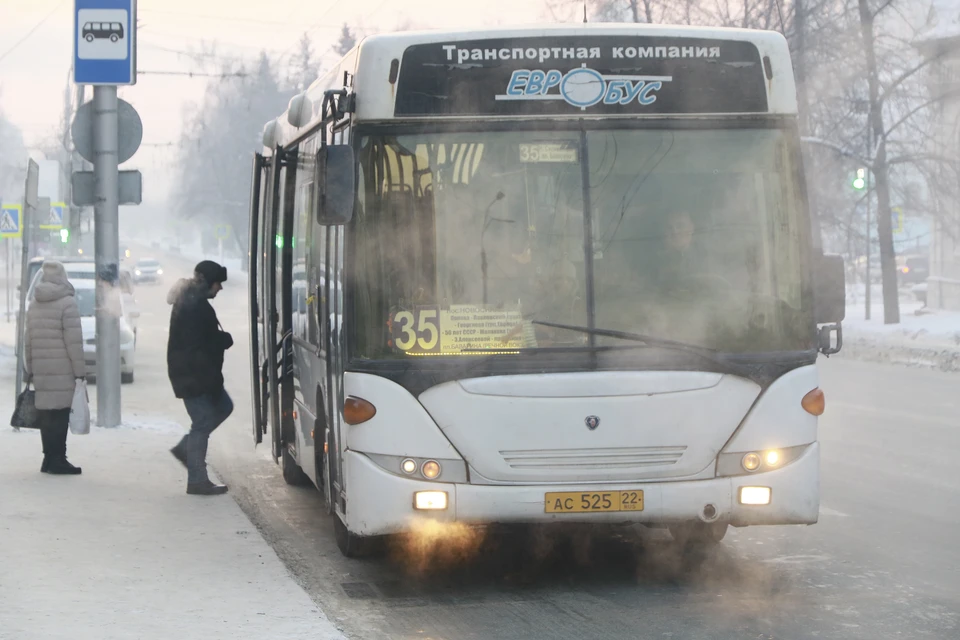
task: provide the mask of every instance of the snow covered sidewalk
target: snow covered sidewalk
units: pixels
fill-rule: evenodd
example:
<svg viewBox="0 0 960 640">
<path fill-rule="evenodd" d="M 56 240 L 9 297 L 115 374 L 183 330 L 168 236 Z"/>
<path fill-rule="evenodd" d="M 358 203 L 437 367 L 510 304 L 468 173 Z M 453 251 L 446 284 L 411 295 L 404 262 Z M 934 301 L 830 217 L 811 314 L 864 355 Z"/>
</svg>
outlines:
<svg viewBox="0 0 960 640">
<path fill-rule="evenodd" d="M 75 640 L 138 639 L 261 639 L 272 638 L 320 640 L 343 637 L 294 580 L 230 495 L 213 497 L 186 496 L 184 470 L 167 451 L 177 437 L 168 430 L 92 429 L 90 436 L 68 437 L 69 460 L 83 467 L 83 475 L 75 477 L 40 474 L 41 445 L 38 431 L 0 427 L 0 640 L 65 639 Z M 12 410 L 7 400 L 0 405 L 4 423 Z M 3 380 L 2 391 L 7 394 L 13 385 Z"/>
</svg>

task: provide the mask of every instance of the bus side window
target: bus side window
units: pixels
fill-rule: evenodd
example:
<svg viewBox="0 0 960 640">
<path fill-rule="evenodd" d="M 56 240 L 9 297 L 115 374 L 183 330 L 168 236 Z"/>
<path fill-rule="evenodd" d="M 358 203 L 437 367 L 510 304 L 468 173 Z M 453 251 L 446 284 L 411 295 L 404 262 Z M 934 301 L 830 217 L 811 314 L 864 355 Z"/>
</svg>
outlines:
<svg viewBox="0 0 960 640">
<path fill-rule="evenodd" d="M 313 286 L 309 294 L 316 297 L 315 304 L 311 310 L 309 321 L 309 340 L 311 344 L 322 345 L 322 330 L 326 304 L 324 297 L 324 253 L 327 240 L 328 228 L 314 223 L 314 230 L 313 241 L 310 248 L 311 255 L 308 261 L 314 274 L 311 280 Z"/>
</svg>

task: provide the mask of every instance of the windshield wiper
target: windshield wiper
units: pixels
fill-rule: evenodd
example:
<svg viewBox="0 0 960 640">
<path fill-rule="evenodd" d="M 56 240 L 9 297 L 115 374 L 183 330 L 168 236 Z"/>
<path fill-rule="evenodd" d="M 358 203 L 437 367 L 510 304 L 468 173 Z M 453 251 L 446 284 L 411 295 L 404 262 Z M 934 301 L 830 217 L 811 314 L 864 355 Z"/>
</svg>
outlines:
<svg viewBox="0 0 960 640">
<path fill-rule="evenodd" d="M 564 324 L 537 320 L 532 320 L 532 324 L 561 329 L 581 332 L 590 335 L 615 338 L 643 343 L 648 346 L 677 350 L 693 354 L 728 367 L 729 362 L 720 356 L 718 350 L 677 341 L 630 332 L 616 330 Z"/>
</svg>

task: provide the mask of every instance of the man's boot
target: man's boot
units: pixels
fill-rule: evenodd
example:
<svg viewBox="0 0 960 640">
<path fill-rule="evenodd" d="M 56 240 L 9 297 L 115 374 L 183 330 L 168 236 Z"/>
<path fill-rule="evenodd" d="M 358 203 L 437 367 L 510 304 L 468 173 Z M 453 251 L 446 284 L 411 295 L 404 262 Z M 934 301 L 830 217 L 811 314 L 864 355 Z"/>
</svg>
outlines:
<svg viewBox="0 0 960 640">
<path fill-rule="evenodd" d="M 47 466 L 47 472 L 56 475 L 78 475 L 82 473 L 82 469 L 69 463 L 66 457 L 66 440 L 69 429 L 68 421 L 63 421 L 63 424 L 56 424 L 56 425 L 49 427 L 51 452 L 49 462 Z"/>
<path fill-rule="evenodd" d="M 199 483 L 188 483 L 186 493 L 192 495 L 221 495 L 227 493 L 228 489 L 227 485 L 216 484 L 208 479 Z"/>
<path fill-rule="evenodd" d="M 188 468 L 188 475 L 187 494 L 194 495 L 218 495 L 226 493 L 228 489 L 226 485 L 218 485 L 209 480 L 205 460 L 209 438 L 209 434 L 192 429 L 187 440 Z"/>
</svg>

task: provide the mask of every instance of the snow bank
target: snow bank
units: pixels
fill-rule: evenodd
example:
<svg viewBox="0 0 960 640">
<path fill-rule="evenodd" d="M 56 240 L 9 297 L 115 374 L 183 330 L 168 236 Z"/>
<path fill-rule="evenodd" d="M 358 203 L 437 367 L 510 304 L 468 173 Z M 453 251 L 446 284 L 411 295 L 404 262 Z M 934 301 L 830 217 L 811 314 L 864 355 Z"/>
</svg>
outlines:
<svg viewBox="0 0 960 640">
<path fill-rule="evenodd" d="M 844 344 L 840 356 L 864 360 L 938 369 L 944 371 L 960 372 L 960 312 L 927 310 L 919 301 L 902 301 L 900 307 L 901 323 L 889 325 L 883 323 L 883 303 L 871 305 L 871 319 L 866 321 L 863 306 L 848 306 L 844 324 Z"/>
</svg>

